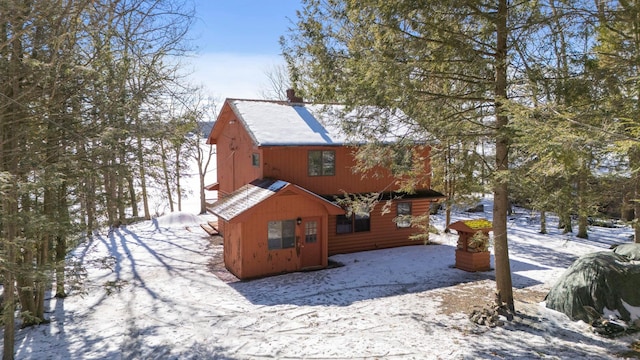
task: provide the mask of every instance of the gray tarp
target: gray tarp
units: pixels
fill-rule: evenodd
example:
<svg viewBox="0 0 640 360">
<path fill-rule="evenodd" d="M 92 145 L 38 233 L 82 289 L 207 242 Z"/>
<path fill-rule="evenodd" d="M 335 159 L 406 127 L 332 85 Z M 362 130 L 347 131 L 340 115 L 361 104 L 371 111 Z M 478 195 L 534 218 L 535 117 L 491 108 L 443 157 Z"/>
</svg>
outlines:
<svg viewBox="0 0 640 360">
<path fill-rule="evenodd" d="M 631 243 L 627 244 L 617 245 L 613 250 L 616 254 L 622 255 L 626 257 L 631 260 L 640 260 L 640 243 Z"/>
<path fill-rule="evenodd" d="M 571 265 L 551 289 L 546 298 L 546 307 L 565 313 L 573 320 L 582 320 L 589 323 L 595 320 L 584 307 L 592 307 L 602 315 L 605 308 L 609 310 L 618 310 L 621 319 L 627 321 L 631 320 L 629 311 L 623 305 L 622 301 L 634 307 L 640 307 L 640 260 L 633 261 L 627 256 L 610 251 L 602 251 L 582 256 Z M 627 244 L 618 251 L 633 258 L 633 254 L 640 255 L 640 244 Z"/>
</svg>

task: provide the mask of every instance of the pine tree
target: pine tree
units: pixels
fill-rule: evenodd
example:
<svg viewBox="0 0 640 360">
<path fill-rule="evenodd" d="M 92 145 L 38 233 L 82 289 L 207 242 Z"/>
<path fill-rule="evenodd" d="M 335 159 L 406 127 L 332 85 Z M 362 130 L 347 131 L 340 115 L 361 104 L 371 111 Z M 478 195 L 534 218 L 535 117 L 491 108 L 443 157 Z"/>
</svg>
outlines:
<svg viewBox="0 0 640 360">
<path fill-rule="evenodd" d="M 626 152 L 632 173 L 634 220 L 634 234 L 635 242 L 640 243 L 640 185 L 640 144 L 637 140 L 640 127 L 640 87 L 637 80 L 640 75 L 640 19 L 640 2 L 634 0 L 628 1 L 598 2 L 597 14 L 599 22 L 598 28 L 597 65 L 606 82 L 607 95 L 605 103 L 612 116 L 620 122 L 621 133 L 628 136 L 627 140 L 618 140 L 618 144 L 622 150 Z"/>
<path fill-rule="evenodd" d="M 299 15 L 297 27 L 290 36 L 282 41 L 294 85 L 310 100 L 319 102 L 334 101 L 344 103 L 351 109 L 361 105 L 400 109 L 421 125 L 412 135 L 433 144 L 433 140 L 456 139 L 447 130 L 461 124 L 474 124 L 477 130 L 464 134 L 492 139 L 495 149 L 491 169 L 494 198 L 494 231 L 496 262 L 496 281 L 500 299 L 513 309 L 513 302 L 507 240 L 507 214 L 509 207 L 509 146 L 512 136 L 508 127 L 509 121 L 504 105 L 509 96 L 508 90 L 513 82 L 510 59 L 516 57 L 512 43 L 525 36 L 530 29 L 527 23 L 536 13 L 536 3 L 523 2 L 509 5 L 506 0 L 490 2 L 473 1 L 338 1 L 324 2 L 308 0 Z M 382 122 L 369 124 L 366 129 L 378 129 L 380 134 L 390 129 Z M 360 133 L 363 127 L 355 127 Z"/>
<path fill-rule="evenodd" d="M 31 1 L 8 0 L 0 3 L 0 135 L 0 249 L 2 256 L 2 282 L 4 289 L 4 359 L 13 359 L 16 301 L 20 303 L 23 326 L 46 322 L 44 300 L 55 276 L 57 297 L 65 297 L 65 259 L 68 248 L 78 242 L 84 233 L 96 230 L 107 218 L 111 221 L 123 219 L 129 208 L 135 213 L 136 200 L 134 170 L 129 161 L 136 149 L 130 139 L 149 138 L 128 114 L 146 112 L 152 99 L 166 93 L 165 85 L 179 80 L 176 66 L 162 63 L 167 56 L 182 54 L 186 50 L 181 43 L 192 19 L 192 13 L 177 11 L 179 3 L 172 0 L 123 2 L 86 0 L 56 1 Z M 132 79 L 147 81 L 144 86 L 134 86 L 128 81 Z M 79 205 L 81 212 L 74 212 L 75 205 Z M 76 223 L 85 224 L 86 228 L 79 228 Z"/>
</svg>

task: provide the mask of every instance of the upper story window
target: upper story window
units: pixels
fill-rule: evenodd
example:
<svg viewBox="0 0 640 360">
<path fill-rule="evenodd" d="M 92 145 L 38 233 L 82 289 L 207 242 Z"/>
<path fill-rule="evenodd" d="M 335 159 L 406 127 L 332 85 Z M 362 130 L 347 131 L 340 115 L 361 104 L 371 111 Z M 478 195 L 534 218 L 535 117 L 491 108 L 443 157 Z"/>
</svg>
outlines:
<svg viewBox="0 0 640 360">
<path fill-rule="evenodd" d="M 310 150 L 308 153 L 308 176 L 331 176 L 335 175 L 335 151 L 329 150 Z"/>
<path fill-rule="evenodd" d="M 407 228 L 411 226 L 411 202 L 398 202 L 397 205 L 397 211 L 396 224 L 398 228 Z"/>
<path fill-rule="evenodd" d="M 255 167 L 259 167 L 260 165 L 260 154 L 258 153 L 252 153 L 252 165 Z"/>
<path fill-rule="evenodd" d="M 400 175 L 411 171 L 413 164 L 414 159 L 413 150 L 407 147 L 402 147 L 395 150 L 393 158 L 393 163 L 391 166 L 392 173 L 395 175 Z"/>
</svg>

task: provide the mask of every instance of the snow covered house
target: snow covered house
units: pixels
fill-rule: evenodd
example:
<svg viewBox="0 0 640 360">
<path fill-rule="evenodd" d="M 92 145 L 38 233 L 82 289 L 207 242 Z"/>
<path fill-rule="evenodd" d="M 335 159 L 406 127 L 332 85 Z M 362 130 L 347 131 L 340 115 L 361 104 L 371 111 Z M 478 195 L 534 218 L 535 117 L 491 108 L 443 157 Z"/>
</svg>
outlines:
<svg viewBox="0 0 640 360">
<path fill-rule="evenodd" d="M 445 196 L 430 189 L 430 178 L 411 194 L 398 194 L 395 180 L 390 171 L 381 168 L 368 176 L 352 171 L 355 165 L 354 150 L 358 144 L 344 134 L 336 120 L 343 109 L 340 105 L 317 105 L 304 103 L 290 91 L 288 101 L 277 101 L 226 99 L 208 138 L 208 144 L 216 144 L 217 160 L 217 183 L 208 188 L 217 190 L 219 199 L 207 209 L 218 217 L 218 229 L 224 240 L 224 260 L 226 268 L 241 280 L 287 272 L 328 267 L 328 256 L 335 254 L 419 244 L 408 237 L 417 232 L 408 221 L 394 221 L 401 215 L 423 215 L 429 211 L 430 204 Z M 393 198 L 389 212 L 382 214 L 381 207 L 388 202 L 381 202 L 367 213 L 349 214 L 335 200 L 346 193 L 353 194 L 380 193 L 389 199 Z M 425 161 L 424 168 L 430 172 L 429 146 L 416 145 L 416 150 Z M 382 141 L 395 141 L 390 133 L 390 138 Z"/>
</svg>

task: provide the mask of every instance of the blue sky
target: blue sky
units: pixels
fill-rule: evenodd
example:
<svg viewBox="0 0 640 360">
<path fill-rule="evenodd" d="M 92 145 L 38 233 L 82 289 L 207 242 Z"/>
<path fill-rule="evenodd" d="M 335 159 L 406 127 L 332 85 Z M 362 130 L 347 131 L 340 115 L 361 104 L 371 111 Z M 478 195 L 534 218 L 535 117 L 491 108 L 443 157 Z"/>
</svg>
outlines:
<svg viewBox="0 0 640 360">
<path fill-rule="evenodd" d="M 191 60 L 194 73 L 192 77 L 193 81 L 206 87 L 209 94 L 218 101 L 228 97 L 237 98 L 259 98 L 260 93 L 268 86 L 267 73 L 274 67 L 283 63 L 279 41 L 280 36 L 284 35 L 295 19 L 295 12 L 302 7 L 298 0 L 194 0 L 197 17 L 190 36 L 197 49 L 197 56 Z"/>
</svg>

